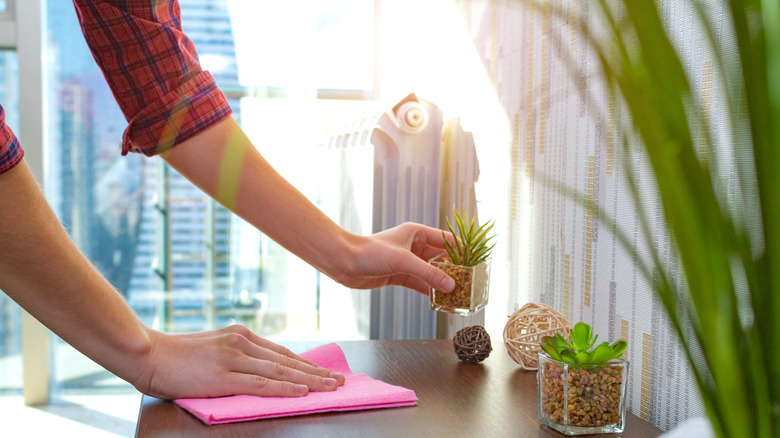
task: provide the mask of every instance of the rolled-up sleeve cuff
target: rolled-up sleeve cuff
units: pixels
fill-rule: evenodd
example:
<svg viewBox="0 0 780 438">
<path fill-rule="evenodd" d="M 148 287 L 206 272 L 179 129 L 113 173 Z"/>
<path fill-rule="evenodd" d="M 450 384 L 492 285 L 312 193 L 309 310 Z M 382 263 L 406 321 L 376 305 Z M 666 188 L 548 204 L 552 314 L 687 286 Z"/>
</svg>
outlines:
<svg viewBox="0 0 780 438">
<path fill-rule="evenodd" d="M 209 72 L 203 71 L 139 112 L 129 123 L 123 135 L 122 154 L 125 155 L 129 152 L 138 152 L 148 156 L 156 155 L 194 136 L 230 116 L 232 111 L 224 95 Z"/>
<path fill-rule="evenodd" d="M 0 174 L 7 172 L 13 168 L 21 162 L 24 154 L 24 152 L 17 138 L 10 129 L 4 124 L 0 123 Z"/>
</svg>

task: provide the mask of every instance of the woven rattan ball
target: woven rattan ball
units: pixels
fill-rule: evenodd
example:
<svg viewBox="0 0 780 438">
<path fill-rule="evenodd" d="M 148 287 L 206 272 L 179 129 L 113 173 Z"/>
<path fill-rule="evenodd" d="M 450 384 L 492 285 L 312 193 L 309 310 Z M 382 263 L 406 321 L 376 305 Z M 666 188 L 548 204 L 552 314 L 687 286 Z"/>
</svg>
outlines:
<svg viewBox="0 0 780 438">
<path fill-rule="evenodd" d="M 540 350 L 539 341 L 542 337 L 547 335 L 551 336 L 558 332 L 567 337 L 572 327 L 565 317 L 550 306 L 538 303 L 528 303 L 519 309 L 510 316 L 503 332 L 504 343 L 511 358 L 527 370 L 537 370 L 537 354 Z"/>
<path fill-rule="evenodd" d="M 466 363 L 475 364 L 482 361 L 488 357 L 492 349 L 490 337 L 486 330 L 482 326 L 476 325 L 474 326 L 466 327 L 458 331 L 454 337 L 453 341 L 455 352 L 461 361 Z"/>
</svg>

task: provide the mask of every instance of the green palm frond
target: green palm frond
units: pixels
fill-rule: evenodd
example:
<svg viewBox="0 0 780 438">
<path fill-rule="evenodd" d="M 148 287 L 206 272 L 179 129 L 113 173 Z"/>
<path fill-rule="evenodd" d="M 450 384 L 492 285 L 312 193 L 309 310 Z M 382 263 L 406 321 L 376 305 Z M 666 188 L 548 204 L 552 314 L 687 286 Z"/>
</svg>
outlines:
<svg viewBox="0 0 780 438">
<path fill-rule="evenodd" d="M 631 120 L 620 132 L 624 158 L 630 156 L 637 138 L 655 174 L 655 183 L 668 229 L 685 279 L 681 287 L 674 274 L 651 243 L 649 258 L 643 260 L 612 219 L 566 187 L 561 190 L 592 211 L 614 231 L 621 245 L 632 255 L 664 307 L 688 359 L 717 437 L 780 437 L 780 298 L 780 174 L 780 0 L 683 0 L 695 17 L 692 28 L 707 45 L 714 72 L 714 83 L 724 96 L 725 108 L 720 110 L 728 136 L 717 136 L 709 122 L 710 116 L 690 82 L 695 76 L 678 51 L 656 0 L 598 0 L 591 3 L 602 20 L 572 19 L 572 11 L 543 0 L 527 0 L 536 10 L 565 22 L 590 48 L 598 61 L 605 89 Z M 640 197 L 636 172 L 624 161 L 628 183 L 637 211 L 642 234 L 652 235 Z M 718 189 L 722 157 L 733 157 L 737 196 L 730 198 Z M 561 49 L 559 54 L 575 84 L 584 84 L 569 54 Z M 560 41 L 560 27 L 550 26 L 550 39 Z M 723 48 L 736 46 L 736 57 Z M 578 90 L 587 99 L 588 90 Z M 705 360 L 693 360 L 700 353 Z"/>
</svg>

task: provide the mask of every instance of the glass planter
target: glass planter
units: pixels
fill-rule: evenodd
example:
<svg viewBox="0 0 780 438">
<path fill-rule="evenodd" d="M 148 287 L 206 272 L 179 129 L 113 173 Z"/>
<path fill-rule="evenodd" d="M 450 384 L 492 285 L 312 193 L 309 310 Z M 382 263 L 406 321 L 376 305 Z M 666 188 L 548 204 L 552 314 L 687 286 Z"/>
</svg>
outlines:
<svg viewBox="0 0 780 438">
<path fill-rule="evenodd" d="M 624 429 L 626 404 L 625 399 L 629 362 L 623 359 L 615 359 L 608 362 L 593 364 L 570 364 L 553 359 L 541 351 L 538 355 L 538 375 L 539 391 L 538 414 L 540 422 L 566 435 L 578 435 L 608 433 L 622 433 Z"/>
<path fill-rule="evenodd" d="M 488 301 L 491 259 L 489 258 L 477 265 L 469 267 L 452 264 L 446 253 L 429 260 L 429 263 L 444 271 L 454 279 L 456 283 L 454 290 L 448 293 L 431 288 L 429 294 L 431 310 L 460 314 L 465 316 L 470 315 L 484 308 Z"/>
</svg>

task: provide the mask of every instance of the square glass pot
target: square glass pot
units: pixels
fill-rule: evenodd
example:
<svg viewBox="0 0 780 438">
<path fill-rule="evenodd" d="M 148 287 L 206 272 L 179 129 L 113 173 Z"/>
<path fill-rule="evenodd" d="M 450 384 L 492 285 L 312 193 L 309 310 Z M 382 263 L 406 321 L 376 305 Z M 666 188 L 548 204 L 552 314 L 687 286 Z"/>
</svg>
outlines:
<svg viewBox="0 0 780 438">
<path fill-rule="evenodd" d="M 469 267 L 453 264 L 445 253 L 429 260 L 429 263 L 444 271 L 454 279 L 456 283 L 454 290 L 448 293 L 431 288 L 429 293 L 430 303 L 430 308 L 437 311 L 454 313 L 466 316 L 477 312 L 484 308 L 488 302 L 488 296 L 490 275 L 491 259 L 488 258 L 477 265 Z"/>
<path fill-rule="evenodd" d="M 539 391 L 538 414 L 540 422 L 566 435 L 578 435 L 608 433 L 622 433 L 624 429 L 626 405 L 625 399 L 629 362 L 623 359 L 615 359 L 608 362 L 589 364 L 570 364 L 553 359 L 541 351 L 538 355 L 538 377 Z"/>
</svg>

